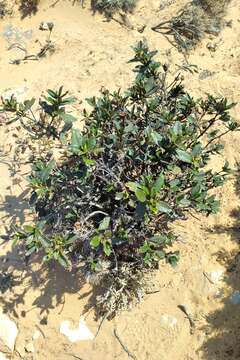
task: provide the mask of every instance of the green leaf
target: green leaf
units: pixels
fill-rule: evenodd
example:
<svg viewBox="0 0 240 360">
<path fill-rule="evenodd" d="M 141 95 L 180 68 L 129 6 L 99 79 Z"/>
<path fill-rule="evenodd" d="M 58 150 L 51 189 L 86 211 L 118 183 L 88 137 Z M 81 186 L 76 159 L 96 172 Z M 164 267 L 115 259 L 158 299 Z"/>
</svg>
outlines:
<svg viewBox="0 0 240 360">
<path fill-rule="evenodd" d="M 111 244 L 107 239 L 106 241 L 104 241 L 103 246 L 104 254 L 105 252 L 106 256 L 109 256 L 111 253 Z"/>
<path fill-rule="evenodd" d="M 201 185 L 202 184 L 198 183 L 192 188 L 191 193 L 194 198 L 195 198 L 199 196 L 201 192 Z"/>
<path fill-rule="evenodd" d="M 56 98 L 58 97 L 56 96 L 58 96 L 56 92 L 50 89 L 48 89 L 47 92 L 51 97 Z"/>
<path fill-rule="evenodd" d="M 202 150 L 202 148 L 201 144 L 196 144 L 192 150 L 192 156 L 195 156 L 193 157 L 200 155 Z"/>
<path fill-rule="evenodd" d="M 73 124 L 71 123 L 73 122 L 65 122 L 65 123 L 61 131 L 60 136 L 62 143 L 66 142 L 65 141 L 64 137 L 63 137 L 65 133 L 72 129 Z"/>
<path fill-rule="evenodd" d="M 76 99 L 75 97 L 67 97 L 69 98 L 65 98 L 62 100 L 62 104 L 64 105 L 68 104 L 73 103 L 77 100 Z"/>
<path fill-rule="evenodd" d="M 117 194 L 116 192 L 115 198 L 116 200 L 120 200 L 123 199 L 124 195 L 124 192 L 118 192 Z"/>
<path fill-rule="evenodd" d="M 161 173 L 158 177 L 153 186 L 151 190 L 151 194 L 152 196 L 156 195 L 159 191 L 164 185 L 164 175 Z"/>
<path fill-rule="evenodd" d="M 178 191 L 180 189 L 181 183 L 179 179 L 175 179 L 171 181 L 170 180 L 169 184 L 172 191 Z"/>
<path fill-rule="evenodd" d="M 144 191 L 140 189 L 137 189 L 135 192 L 135 194 L 138 200 L 143 203 L 146 201 L 146 195 Z"/>
<path fill-rule="evenodd" d="M 24 225 L 23 229 L 24 229 L 25 232 L 29 233 L 33 233 L 35 231 L 35 227 L 31 225 Z"/>
<path fill-rule="evenodd" d="M 143 245 L 139 248 L 139 253 L 145 254 L 146 253 L 150 251 L 151 249 L 151 248 L 148 242 L 146 240 Z"/>
<path fill-rule="evenodd" d="M 82 158 L 84 163 L 86 164 L 84 165 L 90 166 L 95 164 L 97 162 L 95 160 L 87 158 L 88 157 L 83 156 L 83 158 Z"/>
<path fill-rule="evenodd" d="M 74 234 L 70 234 L 66 239 L 66 240 L 65 244 L 68 245 L 73 244 L 76 240 L 78 237 L 78 236 Z"/>
<path fill-rule="evenodd" d="M 49 177 L 56 164 L 55 160 L 53 158 L 41 172 L 40 175 L 41 180 L 45 182 Z"/>
<path fill-rule="evenodd" d="M 176 267 L 179 261 L 179 251 L 175 251 L 177 252 L 167 254 L 166 257 L 166 258 L 168 262 L 169 263 L 170 263 L 172 267 Z"/>
<path fill-rule="evenodd" d="M 151 131 L 151 137 L 154 143 L 157 145 L 161 142 L 163 138 L 162 135 L 161 135 L 155 131 Z"/>
<path fill-rule="evenodd" d="M 95 107 L 96 103 L 96 98 L 94 97 L 90 98 L 86 98 L 86 101 L 90 106 Z"/>
<path fill-rule="evenodd" d="M 152 77 L 148 79 L 147 80 L 144 87 L 145 87 L 145 92 L 146 90 L 147 95 L 150 95 L 154 90 L 156 87 L 156 82 L 154 78 L 155 77 Z"/>
<path fill-rule="evenodd" d="M 128 187 L 131 191 L 136 192 L 136 191 L 140 186 L 140 184 L 136 182 L 128 182 L 124 185 L 126 185 L 126 187 Z"/>
<path fill-rule="evenodd" d="M 192 163 L 192 155 L 185 151 L 179 149 L 175 152 L 177 152 L 177 158 L 183 162 L 190 163 Z"/>
<path fill-rule="evenodd" d="M 162 245 L 168 242 L 168 237 L 165 235 L 156 235 L 150 238 L 150 242 L 152 242 L 159 245 Z"/>
<path fill-rule="evenodd" d="M 50 244 L 48 240 L 47 242 L 47 238 L 46 240 L 43 236 L 39 235 L 37 239 L 39 240 L 42 245 L 42 246 L 46 248 L 47 246 L 48 248 Z"/>
<path fill-rule="evenodd" d="M 59 115 L 62 119 L 63 120 L 68 123 L 71 123 L 77 120 L 77 118 L 70 114 L 62 112 L 60 112 Z"/>
<path fill-rule="evenodd" d="M 172 130 L 174 134 L 175 135 L 177 136 L 182 134 L 182 126 L 181 122 L 177 121 L 176 121 L 172 129 Z"/>
<path fill-rule="evenodd" d="M 157 208 L 159 212 L 166 213 L 166 214 L 170 214 L 172 211 L 171 207 L 165 202 L 163 201 L 159 201 L 156 205 Z"/>
<path fill-rule="evenodd" d="M 137 217 L 142 220 L 144 219 L 144 216 L 146 212 L 147 208 L 145 203 L 139 202 L 137 203 L 139 204 L 137 204 L 135 212 Z"/>
<path fill-rule="evenodd" d="M 33 106 L 35 102 L 35 98 L 30 99 L 32 100 L 28 100 L 24 101 L 25 111 L 29 110 Z"/>
<path fill-rule="evenodd" d="M 145 264 L 150 266 L 152 262 L 152 258 L 151 254 L 147 252 L 144 257 L 144 259 L 143 259 Z"/>
<path fill-rule="evenodd" d="M 110 221 L 110 217 L 108 216 L 104 218 L 101 222 L 99 226 L 99 230 L 101 231 L 105 230 L 109 228 Z"/>
<path fill-rule="evenodd" d="M 57 259 L 60 264 L 61 265 L 65 268 L 66 268 L 70 265 L 69 264 L 67 259 L 64 255 L 60 254 L 57 256 Z"/>
<path fill-rule="evenodd" d="M 160 260 L 164 259 L 166 256 L 166 255 L 165 251 L 156 250 L 154 253 L 155 256 Z"/>
<path fill-rule="evenodd" d="M 28 256 L 29 256 L 36 251 L 37 251 L 37 250 L 36 246 L 34 246 L 29 249 L 27 251 L 25 255 Z"/>
<path fill-rule="evenodd" d="M 101 239 L 102 239 L 100 235 L 97 235 L 95 236 L 91 239 L 90 244 L 93 248 L 97 248 L 100 244 L 101 243 Z"/>
<path fill-rule="evenodd" d="M 83 143 L 83 137 L 81 133 L 78 129 L 72 129 L 72 132 L 71 143 L 70 147 L 73 153 L 78 153 Z"/>
<path fill-rule="evenodd" d="M 179 202 L 180 205 L 185 206 L 190 206 L 191 205 L 191 201 L 189 200 L 185 197 L 183 197 Z"/>
</svg>

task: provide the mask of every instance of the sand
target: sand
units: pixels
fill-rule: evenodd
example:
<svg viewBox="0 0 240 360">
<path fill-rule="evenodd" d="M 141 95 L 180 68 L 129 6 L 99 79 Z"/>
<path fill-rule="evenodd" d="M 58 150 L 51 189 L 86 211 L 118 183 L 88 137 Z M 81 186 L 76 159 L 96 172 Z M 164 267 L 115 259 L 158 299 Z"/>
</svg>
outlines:
<svg viewBox="0 0 240 360">
<path fill-rule="evenodd" d="M 238 178 L 234 177 L 218 192 L 222 205 L 221 212 L 215 216 L 194 218 L 190 216 L 187 221 L 174 223 L 174 229 L 181 235 L 174 247 L 182 252 L 179 266 L 174 269 L 163 263 L 154 276 L 155 285 L 159 292 L 147 296 L 144 302 L 130 311 L 124 312 L 111 321 L 104 321 L 97 339 L 72 343 L 60 332 L 60 322 L 68 320 L 77 328 L 81 316 L 91 301 L 91 287 L 82 280 L 80 274 L 66 272 L 56 264 L 42 264 L 40 255 L 33 257 L 28 264 L 25 263 L 21 244 L 14 247 L 9 239 L 10 226 L 28 221 L 27 192 L 24 179 L 27 169 L 23 168 L 15 175 L 11 170 L 11 145 L 15 142 L 14 130 L 8 131 L 3 125 L 0 129 L 0 142 L 1 156 L 0 167 L 1 181 L 0 228 L 2 239 L 0 250 L 0 265 L 1 277 L 6 273 L 11 275 L 10 280 L 0 295 L 0 305 L 17 323 L 19 334 L 13 359 L 60 360 L 76 359 L 91 360 L 124 360 L 129 358 L 114 334 L 114 328 L 125 347 L 139 360 L 217 360 L 240 359 L 240 338 L 239 305 L 231 304 L 230 297 L 233 293 L 240 290 L 239 273 L 240 268 L 239 243 L 240 237 L 239 224 L 239 187 Z M 119 87 L 126 88 L 133 77 L 131 64 L 126 64 L 132 55 L 131 46 L 144 36 L 152 48 L 159 50 L 158 59 L 169 63 L 173 72 L 184 63 L 184 57 L 161 35 L 152 31 L 150 27 L 175 14 L 186 1 L 162 1 L 162 10 L 159 10 L 160 0 L 140 0 L 134 13 L 129 18 L 135 29 L 131 30 L 114 21 L 106 22 L 102 15 L 92 13 L 86 0 L 84 9 L 78 4 L 72 6 L 71 2 L 62 0 L 53 7 L 49 7 L 54 1 L 42 0 L 35 15 L 21 19 L 14 1 L 12 15 L 0 20 L 0 34 L 11 25 L 22 33 L 31 30 L 23 36 L 28 54 L 36 53 L 47 38 L 47 33 L 39 30 L 39 24 L 43 21 L 51 21 L 55 24 L 52 36 L 56 51 L 37 61 L 29 61 L 14 65 L 9 62 L 22 55 L 21 51 L 7 49 L 15 40 L 0 36 L 0 93 L 17 90 L 21 98 L 39 96 L 46 88 L 56 88 L 62 85 L 77 97 L 76 111 L 80 111 L 84 105 L 82 100 L 97 93 L 103 85 L 113 90 Z M 225 27 L 217 38 L 208 36 L 189 56 L 189 63 L 199 66 L 197 74 L 184 73 L 186 87 L 196 96 L 203 95 L 209 92 L 227 97 L 234 102 L 240 102 L 240 9 L 239 0 L 231 0 L 226 19 L 232 21 L 232 27 Z M 229 161 L 231 166 L 235 166 L 240 159 L 240 134 L 236 133 L 226 137 L 224 155 Z M 95 321 L 93 311 L 89 311 L 85 323 L 94 334 L 98 329 L 99 321 Z M 186 305 L 194 320 L 195 328 L 191 330 L 189 320 L 178 305 Z M 223 162 L 220 157 L 214 157 L 213 166 L 217 169 Z M 29 342 L 34 342 L 34 353 L 23 350 Z M 240 105 L 231 112 L 239 122 Z M 212 52 L 207 49 L 208 42 L 216 44 L 216 51 Z M 142 34 L 136 30 L 143 25 L 148 25 Z M 39 336 L 33 336 L 37 331 L 41 332 Z"/>
</svg>

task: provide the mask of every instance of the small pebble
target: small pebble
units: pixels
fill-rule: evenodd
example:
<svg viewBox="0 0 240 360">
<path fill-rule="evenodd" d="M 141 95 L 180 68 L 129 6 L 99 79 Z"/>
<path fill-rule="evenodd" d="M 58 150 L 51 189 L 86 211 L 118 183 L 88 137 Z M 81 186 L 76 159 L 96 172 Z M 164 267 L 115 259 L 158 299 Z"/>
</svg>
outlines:
<svg viewBox="0 0 240 360">
<path fill-rule="evenodd" d="M 217 48 L 217 44 L 215 43 L 209 42 L 207 45 L 207 49 L 212 52 L 215 52 Z"/>
<path fill-rule="evenodd" d="M 34 353 L 35 350 L 34 347 L 33 343 L 28 343 L 25 347 L 26 352 L 30 353 Z"/>
<path fill-rule="evenodd" d="M 40 338 L 41 336 L 41 334 L 39 330 L 36 330 L 33 335 L 32 338 L 34 340 L 36 340 Z"/>
</svg>

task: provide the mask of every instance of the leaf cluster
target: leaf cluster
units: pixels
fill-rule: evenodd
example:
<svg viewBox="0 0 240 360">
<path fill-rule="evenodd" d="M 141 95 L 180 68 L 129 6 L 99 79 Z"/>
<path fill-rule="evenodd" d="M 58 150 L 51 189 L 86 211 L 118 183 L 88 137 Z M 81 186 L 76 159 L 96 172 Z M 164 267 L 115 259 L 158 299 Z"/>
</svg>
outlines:
<svg viewBox="0 0 240 360">
<path fill-rule="evenodd" d="M 16 128 L 16 134 L 18 146 L 15 149 L 14 159 L 19 162 L 23 153 L 26 159 L 26 151 L 30 150 L 30 160 L 32 161 L 40 155 L 48 157 L 52 154 L 54 146 L 57 147 L 61 138 L 60 148 L 68 132 L 71 129 L 76 118 L 69 112 L 68 107 L 76 100 L 72 97 L 68 96 L 68 92 L 63 91 L 63 87 L 60 87 L 57 91 L 49 90 L 47 92 L 37 103 L 35 98 L 19 103 L 13 94 L 10 98 L 2 98 L 0 112 L 6 115 L 5 125 L 15 124 Z M 24 136 L 19 135 L 19 128 L 23 128 L 26 132 Z"/>
</svg>

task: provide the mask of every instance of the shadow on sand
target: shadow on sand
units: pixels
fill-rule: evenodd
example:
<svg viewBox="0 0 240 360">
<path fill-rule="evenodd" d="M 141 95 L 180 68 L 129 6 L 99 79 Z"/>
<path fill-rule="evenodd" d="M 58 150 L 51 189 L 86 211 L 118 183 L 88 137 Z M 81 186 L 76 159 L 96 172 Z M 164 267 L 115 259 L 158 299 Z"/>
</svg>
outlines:
<svg viewBox="0 0 240 360">
<path fill-rule="evenodd" d="M 236 303 L 234 305 L 231 299 L 231 295 L 226 295 L 222 301 L 222 309 L 221 309 L 209 314 L 207 318 L 208 325 L 206 330 L 209 337 L 202 347 L 201 351 L 203 351 L 205 360 L 235 360 L 240 359 L 240 246 L 238 251 L 228 253 L 221 251 L 217 254 L 219 261 L 223 263 L 226 268 L 226 274 L 224 279 L 226 286 L 230 291 L 230 294 L 235 294 Z M 234 210 L 230 215 L 233 220 L 233 225 L 228 227 L 217 226 L 212 230 L 220 235 L 226 233 L 230 235 L 232 240 L 238 244 L 240 243 L 240 205 L 238 209 Z M 237 195 L 240 200 L 240 182 L 236 180 L 235 189 Z"/>
</svg>

